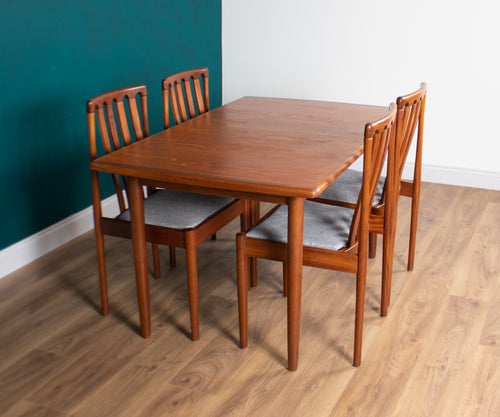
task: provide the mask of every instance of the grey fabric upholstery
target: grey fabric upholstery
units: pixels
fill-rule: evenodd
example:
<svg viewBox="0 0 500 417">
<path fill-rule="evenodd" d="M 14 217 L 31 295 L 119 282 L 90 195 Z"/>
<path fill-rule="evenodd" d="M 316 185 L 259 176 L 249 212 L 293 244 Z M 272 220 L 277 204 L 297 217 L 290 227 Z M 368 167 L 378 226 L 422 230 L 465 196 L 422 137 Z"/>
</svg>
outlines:
<svg viewBox="0 0 500 417">
<path fill-rule="evenodd" d="M 304 206 L 304 235 L 303 242 L 304 246 L 334 250 L 340 249 L 346 245 L 349 235 L 354 209 L 329 205 L 306 200 Z M 288 238 L 288 206 L 282 205 L 270 216 L 260 224 L 247 233 L 247 237 L 270 240 L 280 242 L 287 242 Z"/>
<path fill-rule="evenodd" d="M 230 204 L 236 200 L 232 198 L 220 197 L 193 193 L 169 190 L 162 190 L 144 200 L 145 222 L 147 224 L 183 230 L 197 227 L 199 225 L 209 217 Z M 130 221 L 130 210 L 128 209 L 116 218 L 123 220 Z"/>
<path fill-rule="evenodd" d="M 356 204 L 358 199 L 362 184 L 363 173 L 352 169 L 347 169 L 326 189 L 318 196 L 320 198 Z M 378 183 L 374 199 L 374 204 L 379 203 L 382 197 L 383 188 L 385 183 L 385 177 L 381 176 L 379 183 Z"/>
</svg>

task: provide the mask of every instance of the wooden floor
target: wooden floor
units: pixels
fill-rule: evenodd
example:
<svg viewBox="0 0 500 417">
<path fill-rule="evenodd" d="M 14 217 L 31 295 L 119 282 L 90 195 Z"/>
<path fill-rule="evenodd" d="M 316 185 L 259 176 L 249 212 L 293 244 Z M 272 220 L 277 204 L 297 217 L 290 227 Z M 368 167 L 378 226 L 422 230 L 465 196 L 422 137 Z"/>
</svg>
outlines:
<svg viewBox="0 0 500 417">
<path fill-rule="evenodd" d="M 0 416 L 149 416 L 439 416 L 500 416 L 500 192 L 431 184 L 423 186 L 415 271 L 406 272 L 409 200 L 401 198 L 391 308 L 386 319 L 379 316 L 381 252 L 369 264 L 362 367 L 351 367 L 354 317 L 354 280 L 351 274 L 304 268 L 301 346 L 298 372 L 286 370 L 286 299 L 281 296 L 281 265 L 260 260 L 258 285 L 249 294 L 249 348 L 242 350 L 238 347 L 235 250 L 234 237 L 239 225 L 235 222 L 218 234 L 217 240 L 204 243 L 198 251 L 199 270 L 201 337 L 196 343 L 190 340 L 184 252 L 178 249 L 178 267 L 168 268 L 168 249 L 162 247 L 163 279 L 150 279 L 152 322 L 152 337 L 146 341 L 138 335 L 138 315 L 131 241 L 114 238 L 106 239 L 111 311 L 107 318 L 99 314 L 99 293 L 93 233 L 88 233 L 0 281 Z"/>
</svg>

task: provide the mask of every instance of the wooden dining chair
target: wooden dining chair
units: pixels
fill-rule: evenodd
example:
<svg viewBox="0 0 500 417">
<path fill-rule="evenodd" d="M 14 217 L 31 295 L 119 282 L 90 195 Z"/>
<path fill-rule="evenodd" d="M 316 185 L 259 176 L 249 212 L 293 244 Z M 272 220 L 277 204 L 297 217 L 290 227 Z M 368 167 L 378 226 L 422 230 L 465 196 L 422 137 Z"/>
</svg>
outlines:
<svg viewBox="0 0 500 417">
<path fill-rule="evenodd" d="M 164 117 L 164 129 L 170 128 L 170 112 L 172 115 L 175 126 L 179 124 L 209 111 L 209 73 L 208 68 L 204 67 L 199 69 L 188 70 L 171 75 L 162 80 L 162 86 Z M 254 224 L 260 216 L 260 205 L 258 201 L 248 201 L 249 219 L 250 224 Z M 257 281 L 257 264 L 255 258 L 251 262 L 251 274 L 253 286 L 255 286 Z M 175 250 L 172 246 L 170 250 L 170 262 L 173 267 L 175 264 Z M 213 239 L 217 238 L 215 234 L 211 238 Z"/>
<path fill-rule="evenodd" d="M 371 258 L 375 257 L 376 251 L 377 234 L 383 234 L 383 262 L 381 304 L 381 315 L 386 317 L 390 301 L 392 272 L 398 202 L 398 194 L 412 198 L 411 221 L 407 270 L 413 270 L 421 183 L 422 148 L 425 105 L 427 87 L 425 83 L 421 83 L 420 87 L 417 91 L 397 98 L 396 133 L 394 139 L 394 146 L 390 145 L 389 150 L 393 152 L 390 159 L 394 165 L 394 185 L 396 192 L 392 210 L 387 210 L 387 183 L 390 175 L 382 176 L 378 185 L 372 208 L 372 221 L 370 225 L 369 254 Z M 332 201 L 346 203 L 354 207 L 362 182 L 362 172 L 348 169 L 323 192 L 315 201 Z M 401 180 L 407 156 L 416 130 L 417 132 L 416 154 L 414 172 L 412 181 Z"/>
<path fill-rule="evenodd" d="M 389 143 L 394 134 L 396 111 L 395 105 L 391 104 L 389 113 L 379 120 L 365 125 L 363 178 L 361 190 L 358 194 L 357 202 L 354 208 L 307 200 L 304 203 L 303 265 L 356 273 L 356 304 L 354 350 L 353 361 L 354 366 L 359 366 L 361 361 L 361 353 L 367 262 L 369 223 L 370 211 L 387 153 Z M 248 343 L 248 296 L 249 280 L 248 259 L 254 257 L 286 262 L 287 256 L 287 239 L 288 210 L 286 205 L 278 205 L 261 219 L 257 224 L 246 233 L 237 234 L 238 294 L 240 337 L 240 345 L 243 349 Z"/>
<path fill-rule="evenodd" d="M 154 245 L 156 251 L 159 244 L 186 249 L 187 277 L 191 322 L 192 340 L 198 340 L 199 334 L 197 268 L 196 249 L 199 245 L 238 216 L 244 214 L 245 206 L 244 201 L 223 197 L 212 196 L 186 192 L 149 188 L 147 196 L 144 200 L 146 239 Z M 87 106 L 91 160 L 98 158 L 96 130 L 98 126 L 104 153 L 109 154 L 148 136 L 147 95 L 146 86 L 140 85 L 102 94 L 88 101 Z M 102 315 L 109 314 L 104 244 L 104 235 L 111 235 L 131 239 L 130 213 L 126 203 L 127 179 L 112 175 L 118 201 L 120 213 L 117 217 L 105 217 L 102 212 L 99 176 L 97 172 L 92 171 L 92 180 L 94 219 L 101 293 Z M 140 96 L 140 106 L 135 97 Z"/>
<path fill-rule="evenodd" d="M 170 128 L 170 110 L 172 113 L 175 125 L 179 124 L 191 118 L 209 111 L 208 68 L 203 68 L 184 71 L 170 76 L 162 80 L 162 88 L 164 119 L 164 129 Z M 173 268 L 176 263 L 175 247 L 170 247 L 170 264 Z M 216 235 L 212 235 L 212 239 L 215 239 Z M 193 84 L 193 89 L 190 85 Z"/>
</svg>

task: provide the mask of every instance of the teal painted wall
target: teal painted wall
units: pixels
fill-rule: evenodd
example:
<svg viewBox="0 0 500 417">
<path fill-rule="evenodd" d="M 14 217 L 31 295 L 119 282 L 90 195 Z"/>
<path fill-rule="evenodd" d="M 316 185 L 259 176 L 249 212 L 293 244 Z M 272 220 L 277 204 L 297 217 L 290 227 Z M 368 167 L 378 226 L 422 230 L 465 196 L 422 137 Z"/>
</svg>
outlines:
<svg viewBox="0 0 500 417">
<path fill-rule="evenodd" d="M 3 3 L 0 14 L 0 93 L 0 193 L 2 200 L 0 207 L 1 230 L 0 250 L 91 205 L 88 134 L 86 119 L 86 101 L 102 92 L 142 83 L 147 84 L 151 134 L 162 129 L 161 79 L 178 71 L 205 66 L 209 67 L 211 108 L 220 106 L 222 98 L 221 15 L 221 0 L 71 0 L 17 0 Z M 111 187 L 103 193 L 111 195 Z"/>
</svg>

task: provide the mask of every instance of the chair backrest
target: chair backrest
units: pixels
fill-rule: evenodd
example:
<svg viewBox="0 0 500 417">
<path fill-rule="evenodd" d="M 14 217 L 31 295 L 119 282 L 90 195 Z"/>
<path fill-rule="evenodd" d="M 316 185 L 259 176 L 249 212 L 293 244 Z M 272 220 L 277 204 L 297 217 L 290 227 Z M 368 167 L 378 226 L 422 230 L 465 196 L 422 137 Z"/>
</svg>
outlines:
<svg viewBox="0 0 500 417">
<path fill-rule="evenodd" d="M 394 186 L 398 188 L 401 180 L 406 161 L 413 139 L 416 128 L 418 125 L 417 144 L 417 159 L 421 158 L 421 151 L 423 136 L 423 130 L 425 107 L 426 93 L 427 87 L 425 83 L 421 83 L 419 90 L 409 94 L 397 98 L 396 132 L 394 141 L 389 144 L 390 161 L 394 164 Z M 380 206 L 384 204 L 388 178 L 387 176 L 380 202 Z M 420 161 L 415 160 L 415 169 Z"/>
<path fill-rule="evenodd" d="M 394 160 L 395 166 L 396 180 L 398 183 L 401 179 L 406 160 L 414 135 L 417 126 L 418 124 L 418 132 L 417 136 L 418 146 L 421 146 L 423 135 L 423 127 L 426 95 L 427 87 L 425 83 L 421 83 L 420 88 L 414 92 L 397 98 L 397 105 L 396 134 L 394 152 Z"/>
<path fill-rule="evenodd" d="M 362 216 L 370 216 L 370 211 L 387 154 L 390 141 L 394 140 L 397 109 L 395 104 L 391 103 L 388 114 L 382 118 L 374 122 L 366 124 L 364 138 L 363 182 L 354 213 L 349 236 L 348 247 L 352 246 L 358 242 L 360 233 L 359 229 L 362 222 Z"/>
<path fill-rule="evenodd" d="M 208 68 L 199 68 L 178 73 L 165 78 L 162 82 L 164 113 L 164 126 L 166 130 L 169 126 L 169 100 L 171 105 L 174 121 L 176 125 L 196 116 L 209 111 Z M 202 85 L 200 82 L 201 77 Z"/>
<path fill-rule="evenodd" d="M 97 122 L 104 151 L 107 154 L 133 143 L 130 127 L 131 122 L 135 140 L 141 140 L 149 135 L 149 130 L 147 110 L 147 92 L 145 84 L 107 92 L 87 101 L 87 116 L 88 122 L 91 160 L 97 159 L 96 126 L 96 113 L 97 115 Z M 126 208 L 123 192 L 125 182 L 121 182 L 119 176 L 113 174 L 113 180 L 121 213 Z M 136 95 L 140 95 L 140 110 L 136 99 Z M 128 101 L 128 107 L 124 103 Z"/>
</svg>

